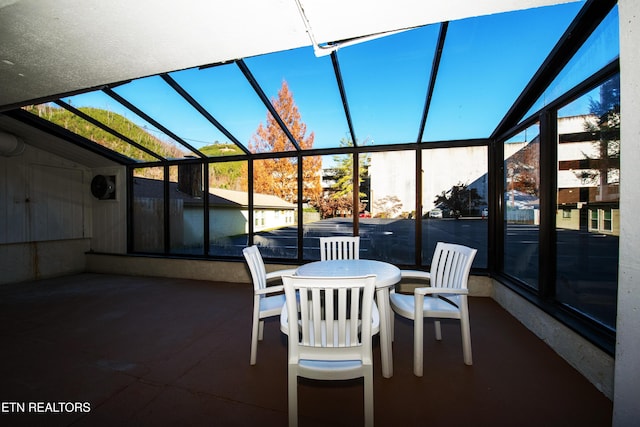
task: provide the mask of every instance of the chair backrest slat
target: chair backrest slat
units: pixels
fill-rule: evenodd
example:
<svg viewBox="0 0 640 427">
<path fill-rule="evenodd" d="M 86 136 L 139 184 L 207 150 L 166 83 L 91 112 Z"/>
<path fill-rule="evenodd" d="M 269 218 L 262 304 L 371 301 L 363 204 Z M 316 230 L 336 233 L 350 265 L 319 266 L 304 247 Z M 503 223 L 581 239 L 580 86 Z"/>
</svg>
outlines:
<svg viewBox="0 0 640 427">
<path fill-rule="evenodd" d="M 247 262 L 252 278 L 255 290 L 264 289 L 266 286 L 266 271 L 262 257 L 257 246 L 253 245 L 254 246 L 247 247 L 243 249 L 243 254 Z"/>
<path fill-rule="evenodd" d="M 331 237 L 320 237 L 320 257 L 322 261 L 338 259 L 359 259 L 359 236 L 333 236 Z"/>
<path fill-rule="evenodd" d="M 438 242 L 435 249 L 431 265 L 431 286 L 435 287 L 458 288 L 467 288 L 467 284 L 472 262 L 477 250 L 464 246 L 450 243 Z"/>
<path fill-rule="evenodd" d="M 375 287 L 375 275 L 353 277 L 329 277 L 283 276 L 283 281 L 287 304 L 289 332 L 289 356 L 294 358 L 318 360 L 361 360 L 370 356 L 371 350 L 372 310 Z"/>
</svg>

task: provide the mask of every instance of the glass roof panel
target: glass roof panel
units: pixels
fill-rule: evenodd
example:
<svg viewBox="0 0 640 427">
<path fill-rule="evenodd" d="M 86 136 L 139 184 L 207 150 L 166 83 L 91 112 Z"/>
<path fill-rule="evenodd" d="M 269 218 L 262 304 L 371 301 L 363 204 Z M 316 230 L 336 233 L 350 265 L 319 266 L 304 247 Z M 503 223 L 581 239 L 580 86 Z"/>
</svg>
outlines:
<svg viewBox="0 0 640 427">
<path fill-rule="evenodd" d="M 62 101 L 80 110 L 89 116 L 137 143 L 149 149 L 165 159 L 175 159 L 187 156 L 195 156 L 195 153 L 179 144 L 173 139 L 100 90 L 88 93 L 62 98 Z"/>
<path fill-rule="evenodd" d="M 235 63 L 199 69 L 195 68 L 169 74 L 182 87 L 200 104 L 245 148 L 249 148 L 249 143 L 259 124 L 265 120 L 267 109 Z M 234 142 L 225 136 L 222 141 L 226 144 L 234 144 Z"/>
<path fill-rule="evenodd" d="M 218 152 L 212 148 L 228 139 L 221 132 L 192 106 L 159 76 L 153 76 L 136 80 L 112 89 L 119 95 L 193 147 L 201 151 Z"/>
<path fill-rule="evenodd" d="M 301 148 L 326 148 L 339 147 L 341 138 L 348 138 L 348 126 L 330 56 L 316 57 L 311 47 L 296 49 L 248 58 L 245 62 L 269 99 L 277 99 L 283 83 L 286 83 L 300 115 L 300 122 L 306 126 L 305 132 L 290 128 L 291 133 L 296 137 Z M 283 116 L 283 121 L 287 122 Z"/>
<path fill-rule="evenodd" d="M 435 88 L 422 142 L 430 141 L 453 140 L 489 137 L 498 124 L 543 62 L 580 9 L 582 3 L 570 3 L 562 5 L 538 8 L 473 18 L 452 22 L 449 25 Z"/>
<path fill-rule="evenodd" d="M 440 25 L 430 25 L 343 48 L 337 52 L 358 145 L 374 145 L 404 143 L 415 143 L 418 137 L 436 43 Z"/>
<path fill-rule="evenodd" d="M 161 159 L 150 154 L 140 149 L 126 141 L 104 130 L 67 109 L 53 103 L 46 103 L 37 105 L 25 106 L 23 109 L 39 117 L 64 128 L 103 147 L 116 152 L 135 161 L 147 162 L 160 161 Z M 88 107 L 80 107 L 78 109 L 88 115 Z"/>
<path fill-rule="evenodd" d="M 593 74 L 614 60 L 619 57 L 619 25 L 618 8 L 616 5 L 609 14 L 600 24 L 552 83 L 524 117 L 526 119 Z"/>
</svg>

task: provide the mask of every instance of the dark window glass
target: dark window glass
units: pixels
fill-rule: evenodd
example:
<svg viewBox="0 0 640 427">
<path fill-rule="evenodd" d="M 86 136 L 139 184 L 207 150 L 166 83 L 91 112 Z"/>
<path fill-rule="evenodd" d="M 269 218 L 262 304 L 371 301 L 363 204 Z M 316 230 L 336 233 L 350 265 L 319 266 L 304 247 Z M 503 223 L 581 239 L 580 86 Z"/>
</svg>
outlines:
<svg viewBox="0 0 640 427">
<path fill-rule="evenodd" d="M 164 227 L 165 210 L 164 205 L 164 167 L 151 167 L 149 168 L 138 168 L 134 170 L 132 204 L 132 233 L 133 252 L 163 253 L 165 240 Z"/>
<path fill-rule="evenodd" d="M 430 265 L 434 250 L 438 241 L 461 244 L 475 248 L 479 251 L 474 259 L 473 268 L 487 268 L 487 210 L 488 204 L 487 147 L 481 146 L 431 149 L 422 151 L 422 190 L 423 218 L 422 261 L 423 265 Z"/>
<path fill-rule="evenodd" d="M 209 185 L 209 255 L 242 256 L 242 250 L 248 243 L 249 220 L 248 209 L 249 199 L 247 189 L 247 161 L 211 162 L 208 167 Z"/>
<path fill-rule="evenodd" d="M 254 243 L 260 246 L 261 252 L 264 257 L 284 258 L 297 258 L 297 221 L 298 197 L 297 188 L 298 178 L 296 157 L 257 160 L 253 162 L 253 210 L 254 220 L 253 224 L 254 236 Z"/>
<path fill-rule="evenodd" d="M 538 289 L 538 275 L 539 235 L 540 153 L 539 124 L 535 124 L 504 142 L 504 169 L 505 175 L 503 208 L 504 206 L 504 272 L 516 278 L 532 288 Z"/>
<path fill-rule="evenodd" d="M 620 97 L 619 74 L 597 88 L 562 108 L 558 113 L 558 139 L 557 202 L 559 208 L 570 209 L 575 212 L 570 221 L 557 217 L 556 224 L 557 251 L 556 298 L 561 302 L 589 317 L 611 328 L 615 328 L 619 249 L 619 227 L 616 223 L 619 216 L 620 142 Z"/>
<path fill-rule="evenodd" d="M 203 165 L 199 163 L 186 163 L 170 167 L 169 202 L 170 228 L 170 253 L 181 254 L 204 255 L 204 217 Z"/>
<path fill-rule="evenodd" d="M 361 254 L 371 258 L 398 264 L 415 264 L 416 185 L 415 184 L 416 154 L 414 150 L 400 151 L 375 152 L 360 155 L 368 166 L 360 187 L 360 199 L 362 203 L 360 222 L 361 247 L 367 251 Z"/>
</svg>

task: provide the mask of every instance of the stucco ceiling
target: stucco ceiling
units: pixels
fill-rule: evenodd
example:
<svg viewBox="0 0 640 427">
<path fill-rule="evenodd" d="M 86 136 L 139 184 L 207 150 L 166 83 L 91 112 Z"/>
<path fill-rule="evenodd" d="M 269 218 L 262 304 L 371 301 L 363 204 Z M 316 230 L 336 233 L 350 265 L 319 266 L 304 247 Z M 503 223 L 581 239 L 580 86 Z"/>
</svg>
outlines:
<svg viewBox="0 0 640 427">
<path fill-rule="evenodd" d="M 312 39 L 321 44 L 433 23 L 506 11 L 570 2 L 570 0 L 496 0 L 488 1 L 466 0 L 379 0 L 235 0 L 231 1 L 171 0 L 0 0 L 0 111 L 60 95 L 155 74 L 311 45 Z"/>
</svg>

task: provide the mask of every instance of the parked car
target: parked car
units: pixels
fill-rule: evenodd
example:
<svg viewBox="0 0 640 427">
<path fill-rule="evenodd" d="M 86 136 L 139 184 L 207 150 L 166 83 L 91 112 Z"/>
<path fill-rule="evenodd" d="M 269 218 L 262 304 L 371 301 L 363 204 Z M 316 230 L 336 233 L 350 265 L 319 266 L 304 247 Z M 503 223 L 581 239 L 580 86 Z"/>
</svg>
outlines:
<svg viewBox="0 0 640 427">
<path fill-rule="evenodd" d="M 429 212 L 429 218 L 443 218 L 443 213 L 442 209 L 438 208 L 435 208 L 430 211 Z"/>
</svg>

